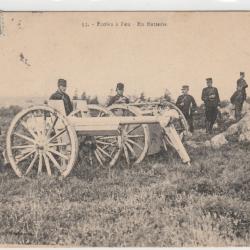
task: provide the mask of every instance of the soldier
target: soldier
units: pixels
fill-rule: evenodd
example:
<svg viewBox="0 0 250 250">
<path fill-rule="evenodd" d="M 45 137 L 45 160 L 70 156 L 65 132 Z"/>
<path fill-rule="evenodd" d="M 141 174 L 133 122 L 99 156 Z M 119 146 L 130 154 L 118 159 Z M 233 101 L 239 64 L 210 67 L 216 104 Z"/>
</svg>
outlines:
<svg viewBox="0 0 250 250">
<path fill-rule="evenodd" d="M 239 121 L 240 120 L 242 116 L 241 113 L 243 104 L 245 99 L 243 98 L 245 98 L 244 91 L 243 91 L 241 86 L 237 86 L 237 90 L 234 93 L 230 99 L 231 103 L 235 106 L 235 117 L 236 121 Z"/>
<path fill-rule="evenodd" d="M 124 84 L 122 83 L 117 83 L 116 91 L 117 93 L 115 96 L 111 97 L 109 101 L 107 106 L 111 106 L 113 104 L 122 104 L 126 103 L 127 104 L 129 103 L 129 99 L 123 95 L 124 91 Z"/>
<path fill-rule="evenodd" d="M 194 130 L 193 121 L 193 113 L 196 112 L 197 108 L 196 102 L 192 96 L 188 94 L 189 90 L 189 86 L 187 85 L 183 85 L 181 91 L 182 89 L 182 95 L 179 96 L 176 103 L 176 106 L 181 110 L 187 121 L 189 126 L 189 130 L 192 134 Z"/>
<path fill-rule="evenodd" d="M 206 79 L 207 83 L 207 87 L 202 89 L 202 95 L 201 99 L 204 101 L 205 105 L 206 126 L 206 132 L 210 134 L 212 133 L 213 126 L 216 120 L 218 113 L 218 107 L 220 107 L 220 100 L 217 88 L 213 87 L 212 86 L 213 83 L 212 78 L 208 78 Z"/>
<path fill-rule="evenodd" d="M 244 78 L 245 78 L 245 74 L 244 72 L 240 72 L 240 77 L 237 81 L 237 89 L 238 87 L 242 89 L 243 97 L 244 99 L 243 103 L 246 99 L 246 89 L 248 86 Z"/>
<path fill-rule="evenodd" d="M 58 87 L 57 91 L 53 94 L 51 96 L 49 99 L 52 100 L 63 100 L 64 105 L 65 109 L 66 115 L 68 115 L 73 111 L 73 107 L 71 101 L 70 102 L 70 97 L 66 94 L 67 82 L 67 81 L 63 79 L 59 79 L 58 82 Z"/>
</svg>

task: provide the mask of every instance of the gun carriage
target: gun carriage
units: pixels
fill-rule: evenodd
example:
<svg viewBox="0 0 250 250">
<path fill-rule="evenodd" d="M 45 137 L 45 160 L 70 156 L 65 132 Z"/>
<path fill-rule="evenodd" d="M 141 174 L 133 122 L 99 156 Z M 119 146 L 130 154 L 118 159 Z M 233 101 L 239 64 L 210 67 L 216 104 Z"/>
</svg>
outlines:
<svg viewBox="0 0 250 250">
<path fill-rule="evenodd" d="M 182 143 L 183 136 L 187 131 L 187 124 L 183 115 L 173 104 L 169 103 L 164 105 L 157 103 L 131 104 L 128 105 L 118 104 L 113 105 L 107 108 L 97 105 L 88 105 L 83 101 L 77 100 L 74 104 L 75 109 L 70 115 L 66 116 L 62 101 L 49 101 L 48 105 L 43 105 L 31 107 L 23 110 L 15 116 L 11 124 L 7 133 L 6 146 L 7 157 L 11 165 L 17 176 L 21 177 L 26 175 L 33 176 L 45 172 L 49 175 L 58 175 L 67 176 L 77 162 L 79 147 L 81 150 L 81 154 L 85 155 L 90 164 L 97 164 L 104 166 L 112 167 L 122 156 L 129 165 L 136 164 L 142 161 L 147 154 L 153 154 L 160 151 L 162 147 L 167 151 L 169 146 L 174 147 L 184 163 L 190 163 L 190 159 Z"/>
</svg>

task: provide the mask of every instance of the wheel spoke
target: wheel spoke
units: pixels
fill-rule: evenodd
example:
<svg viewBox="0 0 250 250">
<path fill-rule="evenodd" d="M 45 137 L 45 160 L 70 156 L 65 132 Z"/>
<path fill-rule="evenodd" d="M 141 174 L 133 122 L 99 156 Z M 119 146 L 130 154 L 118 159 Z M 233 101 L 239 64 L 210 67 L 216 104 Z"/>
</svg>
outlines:
<svg viewBox="0 0 250 250">
<path fill-rule="evenodd" d="M 46 152 L 46 154 L 55 166 L 60 172 L 62 172 L 62 168 L 61 167 L 54 157 L 50 152 Z"/>
<path fill-rule="evenodd" d="M 140 124 L 138 125 L 137 125 L 128 131 L 127 134 L 129 134 L 133 132 L 135 130 L 141 126 L 141 124 Z"/>
<path fill-rule="evenodd" d="M 101 110 L 97 116 L 98 117 L 102 117 L 104 114 Z"/>
<path fill-rule="evenodd" d="M 126 124 L 124 126 L 124 131 L 128 131 L 127 130 L 129 126 L 130 125 Z"/>
<path fill-rule="evenodd" d="M 35 141 L 33 139 L 19 133 L 15 132 L 14 135 L 18 136 L 18 137 L 30 142 L 34 144 L 35 144 Z"/>
<path fill-rule="evenodd" d="M 49 151 L 50 152 L 57 155 L 66 160 L 69 160 L 69 157 L 55 150 L 50 148 Z"/>
<path fill-rule="evenodd" d="M 124 145 L 123 148 L 124 151 L 127 164 L 130 165 L 130 161 L 128 151 L 126 145 Z"/>
<path fill-rule="evenodd" d="M 53 131 L 56 124 L 58 120 L 58 116 L 56 116 L 54 121 L 53 122 L 52 127 L 50 127 L 47 133 L 47 137 L 50 137 L 51 132 Z"/>
<path fill-rule="evenodd" d="M 142 150 L 143 152 L 143 148 L 140 146 L 142 145 L 140 145 L 134 141 L 129 139 L 127 139 L 127 143 L 128 142 L 136 146 Z"/>
<path fill-rule="evenodd" d="M 97 151 L 98 154 L 102 161 L 105 162 L 106 161 L 105 157 L 104 157 L 98 147 L 95 151 Z"/>
<path fill-rule="evenodd" d="M 32 161 L 27 169 L 25 173 L 27 175 L 33 167 L 35 163 L 38 158 L 38 153 L 36 152 L 34 157 Z"/>
<path fill-rule="evenodd" d="M 101 136 L 96 139 L 101 140 L 114 139 L 115 141 L 116 137 L 114 136 Z"/>
<path fill-rule="evenodd" d="M 33 150 L 35 149 L 33 148 L 26 148 L 28 149 L 24 149 L 20 151 L 20 154 L 15 156 L 15 157 L 18 161 L 18 157 L 20 159 L 21 158 L 25 155 L 29 153 Z"/>
<path fill-rule="evenodd" d="M 20 123 L 26 130 L 27 131 L 29 132 L 31 136 L 35 139 L 37 139 L 37 136 L 32 129 L 29 128 L 26 122 L 22 121 Z"/>
<path fill-rule="evenodd" d="M 38 173 L 39 175 L 42 171 L 42 155 L 43 154 L 39 153 L 39 158 L 38 169 Z"/>
<path fill-rule="evenodd" d="M 112 146 L 116 143 L 114 142 L 108 142 L 98 141 L 98 139 L 96 139 L 96 143 L 99 144 L 105 145 Z"/>
<path fill-rule="evenodd" d="M 129 143 L 125 142 L 125 144 L 135 159 L 137 157 L 136 154 L 133 149 Z"/>
<path fill-rule="evenodd" d="M 17 160 L 17 164 L 21 162 L 27 158 L 34 153 L 35 153 L 35 149 L 33 150 L 21 158 Z"/>
<path fill-rule="evenodd" d="M 97 147 L 99 151 L 100 151 L 109 158 L 111 159 L 111 155 L 110 155 L 104 150 L 100 147 Z"/>
<path fill-rule="evenodd" d="M 34 148 L 34 145 L 29 145 L 31 144 L 27 145 L 23 145 L 17 146 L 13 146 L 12 149 L 25 149 L 28 148 L 26 149 L 30 148 Z"/>
<path fill-rule="evenodd" d="M 127 135 L 128 138 L 141 138 L 145 137 L 145 135 Z"/>
<path fill-rule="evenodd" d="M 59 133 L 55 135 L 51 138 L 50 137 L 49 142 L 51 142 L 56 139 L 56 138 L 60 136 L 67 131 L 65 130 L 67 129 L 63 129 L 63 130 L 59 132 Z"/>
<path fill-rule="evenodd" d="M 103 150 L 107 149 L 109 147 L 114 147 L 115 144 L 111 145 L 106 145 L 102 147 Z"/>
<path fill-rule="evenodd" d="M 71 144 L 69 143 L 58 143 L 52 144 L 54 143 L 49 143 L 48 146 L 51 147 L 63 146 L 67 146 Z"/>
<path fill-rule="evenodd" d="M 47 171 L 48 175 L 51 176 L 51 170 L 48 158 L 44 152 L 43 155 L 43 156 Z"/>
<path fill-rule="evenodd" d="M 103 166 L 103 163 L 96 149 L 94 152 L 94 153 L 97 159 L 101 166 Z"/>
<path fill-rule="evenodd" d="M 110 153 L 111 157 L 115 151 L 116 147 L 113 147 L 112 152 Z"/>
</svg>

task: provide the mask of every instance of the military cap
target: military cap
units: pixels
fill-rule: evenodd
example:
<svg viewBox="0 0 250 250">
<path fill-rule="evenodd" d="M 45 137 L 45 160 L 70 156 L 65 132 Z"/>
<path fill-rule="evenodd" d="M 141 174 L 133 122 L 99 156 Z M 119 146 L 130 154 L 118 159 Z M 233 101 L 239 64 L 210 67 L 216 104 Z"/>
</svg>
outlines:
<svg viewBox="0 0 250 250">
<path fill-rule="evenodd" d="M 182 90 L 189 90 L 189 85 L 183 85 L 182 88 Z"/>
<path fill-rule="evenodd" d="M 118 89 L 123 90 L 124 88 L 124 84 L 122 83 L 117 83 L 117 85 L 116 89 Z"/>
<path fill-rule="evenodd" d="M 206 78 L 206 81 L 212 81 L 212 80 L 211 76 L 210 78 Z"/>
<path fill-rule="evenodd" d="M 240 75 L 245 75 L 245 72 L 240 72 Z"/>
<path fill-rule="evenodd" d="M 58 79 L 58 87 L 61 86 L 62 86 L 66 87 L 67 85 L 67 81 L 64 79 Z"/>
</svg>

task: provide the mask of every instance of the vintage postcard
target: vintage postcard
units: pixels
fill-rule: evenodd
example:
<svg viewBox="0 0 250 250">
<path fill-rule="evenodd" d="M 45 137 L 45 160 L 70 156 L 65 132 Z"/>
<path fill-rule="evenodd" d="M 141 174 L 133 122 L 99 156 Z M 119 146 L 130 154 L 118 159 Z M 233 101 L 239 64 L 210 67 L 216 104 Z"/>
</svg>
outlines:
<svg viewBox="0 0 250 250">
<path fill-rule="evenodd" d="M 0 12 L 0 131 L 0 246 L 21 246 L 142 247 L 223 247 L 250 246 L 250 101 L 248 85 L 250 81 L 250 12 L 81 12 Z"/>
</svg>

